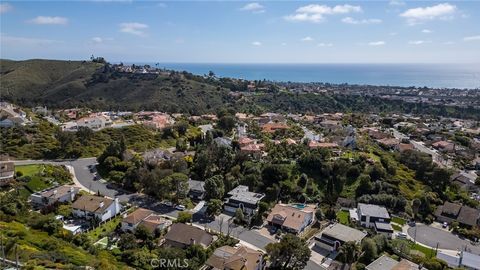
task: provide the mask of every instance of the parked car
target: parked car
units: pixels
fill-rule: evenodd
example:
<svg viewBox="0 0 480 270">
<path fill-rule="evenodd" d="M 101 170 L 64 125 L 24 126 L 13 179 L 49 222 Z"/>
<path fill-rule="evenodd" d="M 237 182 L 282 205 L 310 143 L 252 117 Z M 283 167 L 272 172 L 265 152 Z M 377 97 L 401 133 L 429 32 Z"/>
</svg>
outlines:
<svg viewBox="0 0 480 270">
<path fill-rule="evenodd" d="M 443 228 L 447 228 L 448 227 L 448 223 L 447 222 L 443 222 L 442 227 Z"/>
<path fill-rule="evenodd" d="M 408 238 L 407 237 L 407 234 L 402 232 L 400 232 L 397 234 L 397 238 L 404 239 Z"/>
<path fill-rule="evenodd" d="M 182 211 L 186 209 L 187 208 L 183 205 L 176 205 L 175 209 L 176 208 L 178 210 Z"/>
<path fill-rule="evenodd" d="M 173 207 L 173 203 L 169 201 L 164 201 L 160 204 L 162 204 L 169 207 Z"/>
</svg>

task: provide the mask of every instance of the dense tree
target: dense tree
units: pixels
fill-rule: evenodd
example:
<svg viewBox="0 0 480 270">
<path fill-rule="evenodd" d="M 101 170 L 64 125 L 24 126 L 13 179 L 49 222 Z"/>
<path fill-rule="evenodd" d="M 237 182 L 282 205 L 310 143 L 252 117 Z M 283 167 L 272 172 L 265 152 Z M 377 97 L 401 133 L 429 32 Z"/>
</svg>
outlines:
<svg viewBox="0 0 480 270">
<path fill-rule="evenodd" d="M 362 254 L 361 258 L 360 258 L 363 263 L 368 264 L 372 262 L 378 256 L 377 245 L 372 239 L 368 238 L 364 238 L 361 245 Z"/>
<path fill-rule="evenodd" d="M 220 214 L 222 210 L 222 201 L 218 199 L 212 199 L 208 201 L 207 205 L 206 214 L 211 217 L 216 216 Z"/>
<path fill-rule="evenodd" d="M 293 269 L 297 270 L 304 269 L 311 255 L 311 251 L 308 247 L 306 241 L 292 234 L 287 234 L 277 243 L 271 243 L 266 246 L 266 250 L 271 262 L 271 266 L 275 269 Z"/>
<path fill-rule="evenodd" d="M 339 261 L 340 261 L 348 265 L 350 265 L 356 261 L 357 261 L 358 257 L 360 253 L 360 249 L 357 244 L 353 241 L 349 241 L 340 246 L 338 257 Z"/>
<path fill-rule="evenodd" d="M 206 197 L 209 199 L 222 199 L 223 196 L 225 191 L 224 189 L 224 185 L 223 178 L 221 175 L 216 175 L 209 178 L 205 181 L 205 185 L 204 185 Z"/>
</svg>

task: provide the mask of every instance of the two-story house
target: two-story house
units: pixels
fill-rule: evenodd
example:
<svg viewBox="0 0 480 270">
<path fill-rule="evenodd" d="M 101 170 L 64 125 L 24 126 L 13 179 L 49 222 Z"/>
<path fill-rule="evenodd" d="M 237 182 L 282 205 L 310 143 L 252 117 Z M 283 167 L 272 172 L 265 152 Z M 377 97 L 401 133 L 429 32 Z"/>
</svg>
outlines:
<svg viewBox="0 0 480 270">
<path fill-rule="evenodd" d="M 294 204 L 276 204 L 268 216 L 267 221 L 269 225 L 276 227 L 294 234 L 298 234 L 302 232 L 310 225 L 315 221 L 315 215 L 314 215 L 316 207 L 314 205 Z"/>
<path fill-rule="evenodd" d="M 72 210 L 73 215 L 87 219 L 95 218 L 100 221 L 105 221 L 115 216 L 121 212 L 121 206 L 117 198 L 113 199 L 106 197 L 97 196 L 93 195 L 83 195 L 75 201 L 72 205 Z"/>
<path fill-rule="evenodd" d="M 258 208 L 258 204 L 265 196 L 265 194 L 256 193 L 254 192 L 250 192 L 248 186 L 240 185 L 235 188 L 229 192 L 228 192 L 226 200 L 224 204 L 224 210 L 228 213 L 234 214 L 238 208 L 242 209 L 242 210 L 246 216 L 252 216 L 257 212 Z"/>
<path fill-rule="evenodd" d="M 38 207 L 43 207 L 51 205 L 58 202 L 60 203 L 69 202 L 73 202 L 80 189 L 72 185 L 64 185 L 52 188 L 51 188 L 38 192 L 32 194 L 29 198 L 32 205 Z"/>
</svg>

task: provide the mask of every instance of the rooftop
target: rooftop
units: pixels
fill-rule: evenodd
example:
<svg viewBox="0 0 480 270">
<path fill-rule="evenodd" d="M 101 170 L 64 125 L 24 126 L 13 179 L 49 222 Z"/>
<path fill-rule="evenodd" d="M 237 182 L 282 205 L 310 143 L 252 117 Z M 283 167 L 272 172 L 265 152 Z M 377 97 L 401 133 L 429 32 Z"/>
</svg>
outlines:
<svg viewBox="0 0 480 270">
<path fill-rule="evenodd" d="M 386 218 L 390 218 L 388 212 L 385 207 L 377 205 L 359 203 L 358 206 L 359 213 L 362 213 L 360 214 L 369 216 L 373 217 Z"/>
<path fill-rule="evenodd" d="M 361 231 L 344 225 L 339 223 L 335 223 L 335 224 L 329 226 L 323 230 L 321 234 L 324 235 L 340 240 L 344 242 L 353 241 L 358 242 L 356 241 L 361 241 L 365 236 L 366 238 L 367 233 Z"/>
<path fill-rule="evenodd" d="M 228 192 L 228 194 L 232 200 L 233 199 L 238 201 L 245 202 L 251 204 L 257 204 L 260 200 L 264 198 L 265 194 L 250 192 L 248 186 L 240 185 L 229 192 Z"/>
</svg>

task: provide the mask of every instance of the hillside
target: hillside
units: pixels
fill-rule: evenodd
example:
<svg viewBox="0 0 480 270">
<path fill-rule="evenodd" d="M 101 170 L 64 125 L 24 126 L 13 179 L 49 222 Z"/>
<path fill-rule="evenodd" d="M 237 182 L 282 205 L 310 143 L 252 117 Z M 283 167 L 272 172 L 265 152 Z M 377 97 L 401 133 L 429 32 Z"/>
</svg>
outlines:
<svg viewBox="0 0 480 270">
<path fill-rule="evenodd" d="M 1 99 L 25 106 L 46 105 L 50 107 L 66 107 L 85 106 L 95 109 L 127 109 L 131 110 L 150 109 L 195 113 L 203 113 L 223 105 L 229 101 L 228 90 L 202 81 L 200 77 L 195 77 L 190 74 L 176 73 L 172 75 L 168 73 L 157 75 L 129 74 L 121 74 L 113 72 L 101 64 L 84 61 L 27 60 L 23 61 L 0 60 L 0 86 Z"/>
<path fill-rule="evenodd" d="M 240 111 L 256 113 L 266 111 L 303 113 L 308 112 L 317 113 L 343 111 L 348 112 L 362 112 L 379 113 L 384 112 L 409 113 L 480 119 L 480 110 L 472 107 L 459 107 L 425 104 L 383 99 L 379 97 L 342 94 L 292 93 L 281 91 L 275 86 L 263 92 L 247 93 L 237 97 L 230 95 L 231 91 L 246 90 L 246 83 L 227 78 L 217 79 L 199 76 L 186 72 L 165 71 L 158 74 L 138 74 L 117 72 L 111 66 L 87 61 L 31 60 L 22 61 L 0 60 L 0 100 L 6 100 L 22 106 L 30 107 L 44 105 L 53 108 L 86 107 L 96 110 L 153 110 L 188 113 L 196 115 L 216 111 L 220 108 L 230 107 Z"/>
</svg>

